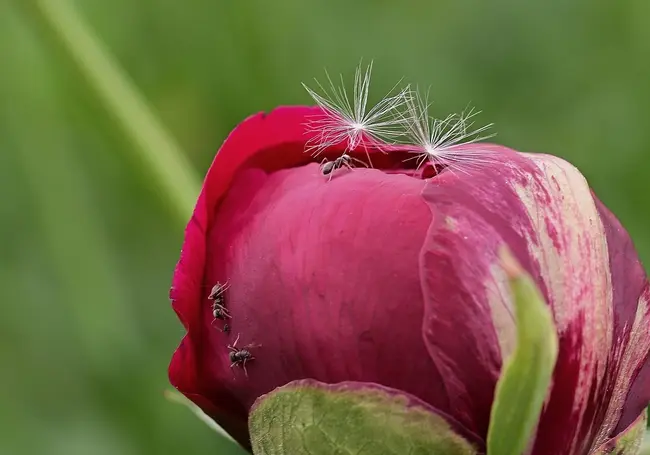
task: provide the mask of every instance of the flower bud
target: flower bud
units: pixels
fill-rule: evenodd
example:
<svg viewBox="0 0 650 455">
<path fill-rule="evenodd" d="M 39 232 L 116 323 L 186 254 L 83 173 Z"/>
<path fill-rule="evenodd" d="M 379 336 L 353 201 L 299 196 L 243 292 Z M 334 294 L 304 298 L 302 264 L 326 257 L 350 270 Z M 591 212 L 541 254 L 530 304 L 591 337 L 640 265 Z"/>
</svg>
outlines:
<svg viewBox="0 0 650 455">
<path fill-rule="evenodd" d="M 522 154 L 501 146 L 482 144 L 460 145 L 473 153 L 490 153 L 490 160 L 481 167 L 463 172 L 445 169 L 427 174 L 400 148 L 363 146 L 347 151 L 345 144 L 331 145 L 322 154 L 331 162 L 345 154 L 356 160 L 370 159 L 373 167 L 334 166 L 330 175 L 323 175 L 321 163 L 303 152 L 310 136 L 304 132 L 306 119 L 321 112 L 315 108 L 287 107 L 248 118 L 230 134 L 212 164 L 185 235 L 185 241 L 174 278 L 170 299 L 188 333 L 174 355 L 169 369 L 170 382 L 246 446 L 248 410 L 258 397 L 294 380 L 307 379 L 332 384 L 348 381 L 376 384 L 411 394 L 452 420 L 462 433 L 485 443 L 496 382 L 503 363 L 516 343 L 512 298 L 497 254 L 505 244 L 535 281 L 552 310 L 560 341 L 553 382 L 531 446 L 533 455 L 590 454 L 639 418 L 650 400 L 648 281 L 627 232 L 591 191 L 583 176 L 572 165 L 554 156 Z"/>
</svg>

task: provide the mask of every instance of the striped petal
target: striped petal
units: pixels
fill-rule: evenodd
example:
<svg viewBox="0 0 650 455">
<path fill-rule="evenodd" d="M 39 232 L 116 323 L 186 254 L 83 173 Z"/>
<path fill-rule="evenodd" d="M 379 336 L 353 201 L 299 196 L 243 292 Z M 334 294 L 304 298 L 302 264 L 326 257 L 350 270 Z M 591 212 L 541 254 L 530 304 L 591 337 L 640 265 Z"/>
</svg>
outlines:
<svg viewBox="0 0 650 455">
<path fill-rule="evenodd" d="M 552 387 L 538 429 L 533 454 L 585 454 L 614 434 L 626 406 L 626 393 L 647 357 L 649 336 L 638 329 L 648 321 L 642 293 L 645 275 L 626 233 L 593 196 L 584 177 L 569 163 L 553 156 L 520 154 L 503 147 L 490 146 L 490 151 L 502 161 L 462 177 L 446 172 L 425 188 L 423 195 L 432 210 L 433 220 L 421 254 L 421 267 L 425 299 L 424 335 L 431 355 L 445 379 L 445 386 L 457 412 L 456 418 L 478 434 L 486 434 L 493 391 L 503 360 L 512 350 L 515 340 L 512 303 L 505 286 L 505 277 L 498 263 L 497 252 L 502 245 L 508 245 L 519 261 L 535 279 L 553 311 L 560 342 L 560 349 Z"/>
<path fill-rule="evenodd" d="M 607 441 L 594 452 L 593 455 L 637 455 L 640 453 L 642 444 L 646 433 L 647 417 L 647 413 L 645 410 L 627 429 L 615 437 Z"/>
</svg>

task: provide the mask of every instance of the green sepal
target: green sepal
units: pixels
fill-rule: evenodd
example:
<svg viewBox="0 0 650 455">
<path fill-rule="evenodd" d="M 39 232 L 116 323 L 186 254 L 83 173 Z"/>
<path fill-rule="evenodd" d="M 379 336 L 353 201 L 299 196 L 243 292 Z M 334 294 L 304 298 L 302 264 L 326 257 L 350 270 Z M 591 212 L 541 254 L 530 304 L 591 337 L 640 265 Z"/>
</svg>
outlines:
<svg viewBox="0 0 650 455">
<path fill-rule="evenodd" d="M 646 434 L 647 416 L 647 410 L 645 410 L 631 425 L 618 435 L 606 442 L 593 452 L 593 455 L 637 455 L 642 453 L 642 444 Z"/>
<path fill-rule="evenodd" d="M 449 422 L 428 405 L 414 397 L 395 390 L 372 384 L 351 382 L 331 385 L 309 380 L 291 382 L 258 399 L 250 413 L 249 428 L 254 455 L 472 455 L 477 453 L 475 447 L 455 432 Z"/>
<path fill-rule="evenodd" d="M 516 317 L 517 335 L 517 344 L 511 356 L 505 359 L 501 375 L 497 383 L 488 432 L 487 445 L 488 455 L 522 455 L 529 446 L 542 410 L 543 404 L 548 392 L 558 352 L 558 338 L 551 311 L 531 278 L 517 262 L 508 250 L 504 249 L 501 255 L 502 265 L 509 279 Z"/>
</svg>

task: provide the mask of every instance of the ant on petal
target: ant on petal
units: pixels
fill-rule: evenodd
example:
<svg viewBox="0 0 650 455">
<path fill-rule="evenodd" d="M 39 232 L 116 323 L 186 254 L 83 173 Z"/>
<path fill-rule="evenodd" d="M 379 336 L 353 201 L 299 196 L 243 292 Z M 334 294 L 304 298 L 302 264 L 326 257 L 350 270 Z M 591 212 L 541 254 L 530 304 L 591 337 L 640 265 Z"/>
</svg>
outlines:
<svg viewBox="0 0 650 455">
<path fill-rule="evenodd" d="M 226 307 L 225 293 L 228 288 L 228 284 L 224 285 L 219 282 L 217 282 L 213 287 L 208 298 L 208 299 L 212 300 L 212 314 L 214 318 L 212 324 L 218 319 L 220 320 L 224 320 L 232 317 Z"/>
<path fill-rule="evenodd" d="M 334 171 L 341 168 L 345 167 L 352 170 L 352 162 L 355 161 L 360 163 L 367 167 L 367 165 L 362 161 L 352 157 L 348 154 L 344 154 L 332 161 L 326 161 L 326 158 L 321 164 L 321 171 L 322 175 L 326 176 L 330 175 L 328 181 L 331 180 Z"/>
<path fill-rule="evenodd" d="M 250 349 L 262 346 L 260 345 L 250 344 L 242 348 L 237 348 L 237 343 L 240 337 L 239 333 L 235 341 L 232 345 L 228 345 L 228 349 L 230 350 L 229 357 L 231 364 L 231 369 L 235 366 L 241 366 L 244 371 L 246 376 L 248 377 L 246 366 L 246 363 L 255 359 L 255 358 L 250 351 Z"/>
</svg>

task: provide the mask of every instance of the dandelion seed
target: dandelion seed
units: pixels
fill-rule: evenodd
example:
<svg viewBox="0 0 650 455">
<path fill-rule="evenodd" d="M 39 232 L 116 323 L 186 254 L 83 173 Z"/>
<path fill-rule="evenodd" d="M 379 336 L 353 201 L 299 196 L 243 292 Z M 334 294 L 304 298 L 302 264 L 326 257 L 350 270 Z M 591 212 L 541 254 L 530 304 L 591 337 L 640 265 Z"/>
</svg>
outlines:
<svg viewBox="0 0 650 455">
<path fill-rule="evenodd" d="M 329 147 L 346 142 L 345 154 L 361 145 L 371 145 L 380 149 L 389 142 L 404 134 L 405 117 L 398 112 L 400 108 L 406 105 L 409 88 L 407 87 L 394 94 L 397 83 L 385 97 L 370 109 L 367 109 L 372 63 L 371 62 L 363 75 L 361 65 L 356 69 L 352 101 L 348 95 L 341 75 L 341 85 L 337 87 L 327 73 L 328 87 L 324 87 L 316 80 L 321 94 L 302 84 L 321 109 L 324 113 L 311 119 L 306 124 L 307 132 L 315 133 L 306 145 L 306 151 L 311 152 L 313 156 L 317 156 Z"/>
<path fill-rule="evenodd" d="M 472 129 L 474 123 L 472 119 L 481 112 L 472 108 L 460 114 L 452 114 L 443 119 L 432 118 L 429 114 L 428 92 L 424 99 L 416 90 L 407 99 L 407 108 L 408 130 L 407 135 L 417 154 L 418 168 L 427 160 L 434 165 L 464 172 L 470 167 L 480 166 L 490 161 L 490 150 L 483 148 L 465 148 L 461 146 L 478 142 L 493 136 L 495 134 L 483 134 L 494 125 L 490 124 L 478 128 Z"/>
</svg>

